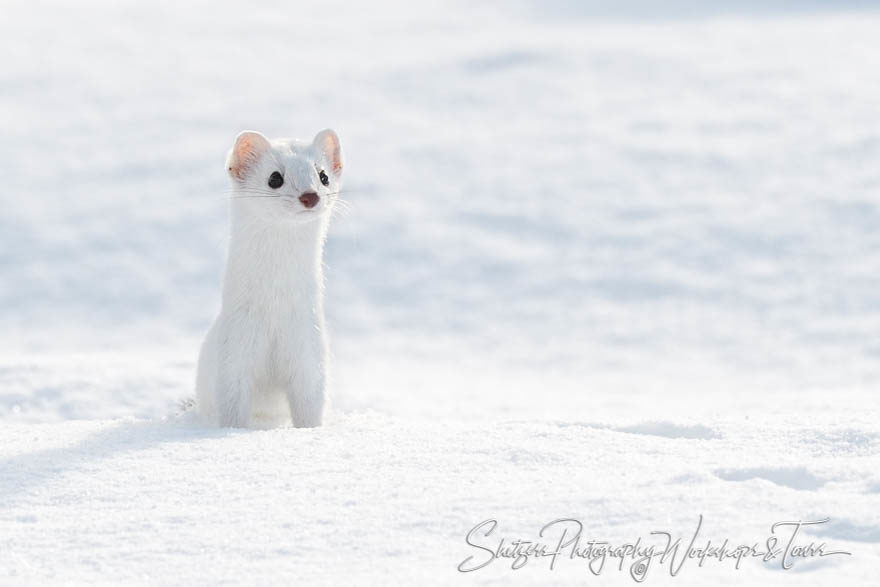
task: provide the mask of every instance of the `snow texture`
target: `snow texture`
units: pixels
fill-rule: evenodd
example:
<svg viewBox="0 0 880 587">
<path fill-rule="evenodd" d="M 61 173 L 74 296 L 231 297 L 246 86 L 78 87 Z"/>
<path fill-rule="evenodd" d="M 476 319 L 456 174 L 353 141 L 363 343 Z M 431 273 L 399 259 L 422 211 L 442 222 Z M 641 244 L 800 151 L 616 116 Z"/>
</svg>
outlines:
<svg viewBox="0 0 880 587">
<path fill-rule="evenodd" d="M 689 563 L 672 579 L 667 566 L 650 569 L 650 584 L 876 584 L 880 555 L 880 202 L 880 14 L 867 2 L 617 3 L 554 1 L 411 3 L 47 2 L 8 0 L 0 18 L 0 469 L 0 584 L 550 584 L 634 584 L 626 569 L 607 568 L 595 578 L 582 560 L 531 560 L 517 571 L 504 558 L 469 574 L 456 569 L 467 557 L 481 555 L 464 537 L 479 521 L 498 519 L 497 537 L 537 540 L 541 526 L 558 518 L 578 518 L 587 536 L 620 544 L 662 529 L 687 539 L 703 515 L 700 537 L 746 545 L 765 540 L 777 520 L 831 520 L 802 530 L 802 538 L 853 553 L 799 560 L 791 570 L 759 561 Z M 346 211 L 332 223 L 326 254 L 327 310 L 333 354 L 333 403 L 327 425 L 319 429 L 233 430 L 200 427 L 178 404 L 192 396 L 197 345 L 218 309 L 227 225 L 225 154 L 240 129 L 307 138 L 326 126 L 338 130 L 346 153 Z"/>
</svg>

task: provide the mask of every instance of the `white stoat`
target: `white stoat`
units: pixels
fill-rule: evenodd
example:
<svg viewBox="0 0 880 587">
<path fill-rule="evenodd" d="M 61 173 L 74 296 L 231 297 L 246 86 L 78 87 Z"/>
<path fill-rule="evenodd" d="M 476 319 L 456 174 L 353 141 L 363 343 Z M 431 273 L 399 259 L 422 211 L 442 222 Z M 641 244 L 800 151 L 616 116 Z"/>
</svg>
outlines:
<svg viewBox="0 0 880 587">
<path fill-rule="evenodd" d="M 340 190 L 343 161 L 339 140 L 334 130 L 320 131 L 312 142 L 290 139 L 267 140 L 262 134 L 250 131 L 240 133 L 229 153 L 226 166 L 232 182 L 231 233 L 220 311 L 201 348 L 196 386 L 198 410 L 205 420 L 221 426 L 262 427 L 292 423 L 297 427 L 313 427 L 322 424 L 328 372 L 328 352 L 324 321 L 322 255 L 331 210 Z"/>
</svg>

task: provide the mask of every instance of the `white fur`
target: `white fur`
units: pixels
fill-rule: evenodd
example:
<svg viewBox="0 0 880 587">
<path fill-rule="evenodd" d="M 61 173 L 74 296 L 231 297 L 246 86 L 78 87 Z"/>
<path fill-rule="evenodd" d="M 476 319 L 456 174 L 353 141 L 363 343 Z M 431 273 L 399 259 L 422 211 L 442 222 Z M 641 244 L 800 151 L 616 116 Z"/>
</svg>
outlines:
<svg viewBox="0 0 880 587">
<path fill-rule="evenodd" d="M 297 427 L 319 426 L 323 419 L 328 373 L 328 351 L 324 321 L 322 255 L 331 209 L 341 185 L 342 162 L 338 139 L 331 129 L 318 134 L 312 143 L 289 138 L 270 141 L 258 133 L 247 132 L 240 134 L 226 162 L 233 185 L 231 205 L 231 234 L 220 311 L 201 348 L 196 386 L 198 411 L 207 421 L 221 426 L 262 427 L 292 423 Z M 320 202 L 310 211 L 297 199 L 303 192 L 317 192 Z M 284 174 L 284 186 L 274 190 L 266 184 L 273 170 Z M 323 169 L 329 177 L 329 186 L 322 185 L 318 173 Z"/>
</svg>

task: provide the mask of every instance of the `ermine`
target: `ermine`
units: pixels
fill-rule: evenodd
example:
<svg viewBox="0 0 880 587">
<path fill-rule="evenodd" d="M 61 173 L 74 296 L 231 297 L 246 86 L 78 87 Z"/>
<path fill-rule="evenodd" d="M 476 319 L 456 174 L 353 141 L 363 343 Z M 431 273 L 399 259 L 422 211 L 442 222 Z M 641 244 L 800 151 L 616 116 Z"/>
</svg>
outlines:
<svg viewBox="0 0 880 587">
<path fill-rule="evenodd" d="M 312 141 L 281 139 L 270 140 L 258 132 L 246 131 L 239 134 L 227 157 L 226 167 L 232 183 L 231 209 L 231 235 L 223 284 L 221 309 L 202 344 L 197 371 L 197 407 L 204 420 L 225 427 L 269 427 L 291 423 L 298 428 L 322 425 L 328 374 L 328 348 L 324 322 L 322 257 L 331 211 L 341 187 L 343 160 L 339 139 L 332 129 L 319 132 Z"/>
</svg>

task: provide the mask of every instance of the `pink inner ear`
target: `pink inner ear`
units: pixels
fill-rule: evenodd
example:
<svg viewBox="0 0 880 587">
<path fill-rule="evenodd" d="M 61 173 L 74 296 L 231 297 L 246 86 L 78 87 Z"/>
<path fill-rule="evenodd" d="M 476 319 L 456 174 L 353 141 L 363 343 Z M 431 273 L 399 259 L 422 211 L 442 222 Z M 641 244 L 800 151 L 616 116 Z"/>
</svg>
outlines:
<svg viewBox="0 0 880 587">
<path fill-rule="evenodd" d="M 342 171 L 343 165 L 340 146 L 337 136 L 331 131 L 323 131 L 320 138 L 321 147 L 325 155 L 330 161 L 332 171 L 337 175 Z"/>
<path fill-rule="evenodd" d="M 253 165 L 258 159 L 265 147 L 265 140 L 256 135 L 250 134 L 243 134 L 237 140 L 232 151 L 228 167 L 231 174 L 239 180 L 243 180 Z"/>
<path fill-rule="evenodd" d="M 342 169 L 342 165 L 341 154 L 338 139 L 334 136 L 330 136 L 328 139 L 330 150 L 330 157 L 332 164 L 333 171 L 338 174 Z"/>
</svg>

